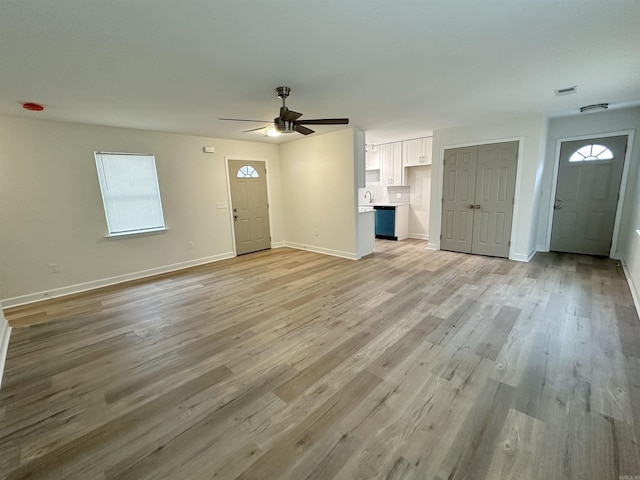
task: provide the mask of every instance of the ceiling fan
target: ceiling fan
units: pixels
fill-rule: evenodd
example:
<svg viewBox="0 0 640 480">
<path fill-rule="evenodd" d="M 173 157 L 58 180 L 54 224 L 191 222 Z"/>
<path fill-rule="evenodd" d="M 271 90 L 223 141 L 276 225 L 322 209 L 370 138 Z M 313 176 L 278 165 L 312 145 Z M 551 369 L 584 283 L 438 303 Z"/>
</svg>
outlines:
<svg viewBox="0 0 640 480">
<path fill-rule="evenodd" d="M 274 118 L 273 122 L 274 130 L 280 133 L 290 133 L 297 132 L 307 136 L 315 131 L 303 125 L 332 125 L 349 124 L 349 118 L 314 119 L 298 120 L 303 114 L 288 109 L 285 103 L 285 99 L 290 95 L 290 87 L 282 86 L 275 89 L 276 95 L 282 99 L 282 106 L 278 117 Z M 268 123 L 268 120 L 257 120 L 229 118 L 219 118 L 219 120 L 230 121 L 253 122 Z M 244 131 L 243 133 L 260 130 L 266 128 L 266 126 L 256 128 Z"/>
</svg>

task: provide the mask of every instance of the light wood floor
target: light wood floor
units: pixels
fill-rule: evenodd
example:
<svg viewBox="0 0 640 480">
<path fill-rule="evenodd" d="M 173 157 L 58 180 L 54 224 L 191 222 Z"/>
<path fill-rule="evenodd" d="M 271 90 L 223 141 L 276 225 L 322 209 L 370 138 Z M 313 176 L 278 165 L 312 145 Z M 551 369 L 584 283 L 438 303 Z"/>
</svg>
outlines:
<svg viewBox="0 0 640 480">
<path fill-rule="evenodd" d="M 287 249 L 266 251 L 154 279 L 6 312 L 13 329 L 0 400 L 0 471 L 6 478 L 73 479 L 474 479 L 640 479 L 640 324 L 621 268 L 612 260 L 573 255 L 539 254 L 528 264 L 493 258 L 425 250 L 425 242 L 410 240 L 401 242 L 377 241 L 374 254 L 358 262 Z"/>
</svg>

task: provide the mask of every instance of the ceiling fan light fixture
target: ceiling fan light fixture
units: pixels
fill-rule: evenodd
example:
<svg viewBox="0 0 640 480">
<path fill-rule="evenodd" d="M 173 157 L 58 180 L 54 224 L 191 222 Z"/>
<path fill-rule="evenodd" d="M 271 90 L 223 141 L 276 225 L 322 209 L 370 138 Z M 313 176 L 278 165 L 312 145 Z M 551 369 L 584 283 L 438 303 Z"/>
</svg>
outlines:
<svg viewBox="0 0 640 480">
<path fill-rule="evenodd" d="M 587 113 L 601 111 L 608 109 L 609 105 L 608 103 L 601 103 L 597 104 L 594 104 L 581 107 L 580 110 L 581 113 Z"/>
<path fill-rule="evenodd" d="M 281 132 L 275 128 L 274 127 L 270 127 L 265 130 L 265 135 L 271 137 L 279 137 L 281 134 Z"/>
</svg>

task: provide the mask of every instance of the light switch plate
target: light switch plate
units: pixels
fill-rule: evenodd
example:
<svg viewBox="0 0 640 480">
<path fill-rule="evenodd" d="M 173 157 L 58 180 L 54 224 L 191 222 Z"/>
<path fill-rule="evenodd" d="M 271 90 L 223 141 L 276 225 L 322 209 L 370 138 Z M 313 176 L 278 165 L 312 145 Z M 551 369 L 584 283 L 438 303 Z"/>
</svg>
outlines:
<svg viewBox="0 0 640 480">
<path fill-rule="evenodd" d="M 220 209 L 224 209 L 228 208 L 228 206 L 227 202 L 217 202 L 217 208 Z"/>
</svg>

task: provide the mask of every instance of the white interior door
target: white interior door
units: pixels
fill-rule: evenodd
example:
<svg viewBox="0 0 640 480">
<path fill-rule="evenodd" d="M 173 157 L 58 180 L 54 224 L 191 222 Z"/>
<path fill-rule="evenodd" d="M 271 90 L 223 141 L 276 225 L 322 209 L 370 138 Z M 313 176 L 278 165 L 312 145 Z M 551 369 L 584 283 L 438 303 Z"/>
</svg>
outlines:
<svg viewBox="0 0 640 480">
<path fill-rule="evenodd" d="M 229 175 L 234 224 L 236 254 L 240 255 L 266 249 L 271 247 L 265 163 L 260 161 L 247 161 L 229 160 Z"/>
<path fill-rule="evenodd" d="M 550 249 L 555 251 L 594 255 L 609 256 L 610 252 L 627 141 L 627 135 L 563 142 L 561 145 L 551 238 Z"/>
</svg>

